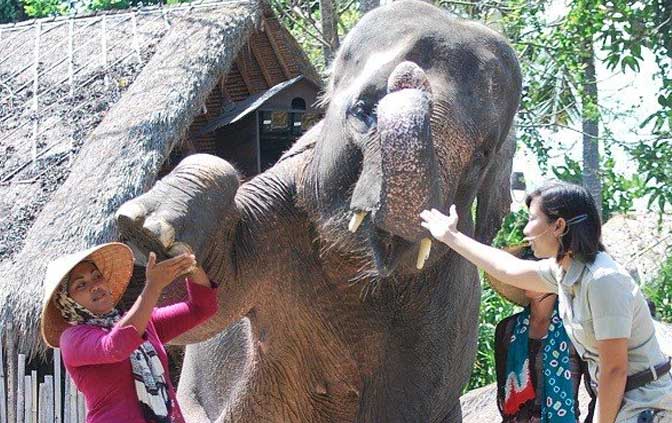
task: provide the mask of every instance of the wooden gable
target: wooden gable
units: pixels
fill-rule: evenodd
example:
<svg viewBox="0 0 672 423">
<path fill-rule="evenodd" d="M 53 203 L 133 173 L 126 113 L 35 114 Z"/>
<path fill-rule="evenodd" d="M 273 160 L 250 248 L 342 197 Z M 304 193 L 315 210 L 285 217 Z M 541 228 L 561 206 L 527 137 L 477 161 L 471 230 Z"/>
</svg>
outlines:
<svg viewBox="0 0 672 423">
<path fill-rule="evenodd" d="M 263 92 L 276 85 L 302 75 L 319 85 L 319 77 L 298 44 L 272 13 L 268 10 L 264 15 L 258 29 L 253 32 L 246 44 L 240 51 L 235 61 L 226 75 L 221 78 L 220 82 L 208 97 L 202 114 L 196 117 L 190 128 L 188 138 L 184 144 L 185 153 L 201 152 L 215 154 L 217 150 L 214 132 L 199 135 L 200 130 L 210 121 L 231 107 L 231 103 L 241 101 L 252 95 Z"/>
</svg>

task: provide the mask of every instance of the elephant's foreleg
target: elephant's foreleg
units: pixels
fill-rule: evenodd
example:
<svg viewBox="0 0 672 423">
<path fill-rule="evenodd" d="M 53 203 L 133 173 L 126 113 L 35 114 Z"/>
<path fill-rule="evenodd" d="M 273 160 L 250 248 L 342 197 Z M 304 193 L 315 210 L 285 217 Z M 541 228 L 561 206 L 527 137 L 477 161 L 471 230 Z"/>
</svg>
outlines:
<svg viewBox="0 0 672 423">
<path fill-rule="evenodd" d="M 246 318 L 239 321 L 221 333 L 203 342 L 186 346 L 184 360 L 177 393 L 178 400 L 186 422 L 236 422 L 236 407 L 242 394 L 246 388 L 251 368 L 254 362 L 250 321 Z"/>
</svg>

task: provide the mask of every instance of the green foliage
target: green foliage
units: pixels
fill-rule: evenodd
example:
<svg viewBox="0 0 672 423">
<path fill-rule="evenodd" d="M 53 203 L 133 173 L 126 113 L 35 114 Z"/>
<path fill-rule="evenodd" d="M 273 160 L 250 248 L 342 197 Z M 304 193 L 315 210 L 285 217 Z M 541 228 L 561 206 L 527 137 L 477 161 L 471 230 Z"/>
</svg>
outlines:
<svg viewBox="0 0 672 423">
<path fill-rule="evenodd" d="M 15 0 L 22 2 L 27 16 L 34 18 L 63 15 L 70 13 L 72 6 L 81 2 L 66 0 Z M 119 10 L 158 4 L 169 4 L 187 3 L 192 0 L 84 0 L 80 3 L 89 11 L 110 10 Z M 0 20 L 2 17 L 3 10 L 0 5 Z"/>
<path fill-rule="evenodd" d="M 670 70 L 672 65 L 672 3 L 666 0 L 652 0 L 638 4 L 638 7 L 632 7 L 631 2 L 624 0 L 613 1 L 615 13 L 611 13 L 612 18 L 607 24 L 600 38 L 604 48 L 602 49 L 608 53 L 605 62 L 609 68 L 615 68 L 620 64 L 621 69 L 629 68 L 633 71 L 639 72 L 639 63 L 642 59 L 642 48 L 646 48 L 653 52 L 659 70 L 658 75 L 662 84 L 659 92 L 658 101 L 660 108 L 642 122 L 642 127 L 650 126 L 653 134 L 669 141 L 672 136 L 672 79 Z"/>
<path fill-rule="evenodd" d="M 20 0 L 0 0 L 0 24 L 8 23 L 23 20 L 25 17 L 22 5 Z"/>
<path fill-rule="evenodd" d="M 321 31 L 321 15 L 319 5 L 319 0 L 269 0 L 272 8 L 283 24 L 300 44 L 313 65 L 322 76 L 326 77 L 328 64 L 323 54 L 323 47 L 327 43 Z M 358 8 L 358 2 L 343 0 L 333 0 L 336 16 L 338 36 L 341 41 L 361 17 Z"/>
<path fill-rule="evenodd" d="M 633 147 L 628 147 L 628 151 L 638 163 L 638 171 L 646 185 L 645 192 L 649 197 L 649 207 L 655 204 L 658 208 L 661 215 L 666 211 L 667 206 L 672 206 L 672 141 L 666 140 L 657 140 L 651 143 L 640 143 Z"/>
<path fill-rule="evenodd" d="M 616 214 L 626 213 L 633 209 L 635 199 L 642 197 L 645 193 L 645 182 L 636 173 L 629 178 L 617 173 L 614 169 L 615 163 L 613 157 L 608 153 L 603 159 L 600 175 L 602 180 L 602 204 L 603 220 L 605 221 Z"/>
<path fill-rule="evenodd" d="M 502 223 L 502 226 L 492 242 L 492 245 L 497 248 L 503 248 L 507 246 L 513 246 L 522 244 L 524 240 L 523 230 L 529 219 L 529 215 L 526 208 L 522 208 L 519 210 L 508 214 L 504 219 Z"/>
<path fill-rule="evenodd" d="M 633 210 L 634 200 L 641 197 L 647 193 L 646 182 L 637 173 L 628 178 L 616 172 L 614 168 L 615 163 L 610 151 L 607 149 L 601 163 L 600 176 L 602 183 L 602 203 L 603 221 L 607 220 L 615 214 L 626 213 Z M 563 165 L 552 167 L 552 171 L 557 178 L 564 181 L 581 184 L 583 171 L 580 163 L 567 156 L 565 156 Z"/>
<path fill-rule="evenodd" d="M 92 0 L 89 4 L 88 8 L 95 11 L 98 10 L 123 9 L 129 8 L 131 3 L 127 0 Z"/>
<path fill-rule="evenodd" d="M 471 377 L 466 390 L 474 389 L 496 381 L 495 352 L 494 336 L 497 323 L 521 309 L 502 297 L 481 277 L 481 286 L 482 290 L 479 317 L 478 350 Z M 522 231 L 528 220 L 528 214 L 525 208 L 506 216 L 498 233 L 493 242 L 493 246 L 500 248 L 521 244 L 524 238 Z"/>
<path fill-rule="evenodd" d="M 50 16 L 56 16 L 68 13 L 69 9 L 66 3 L 59 0 L 23 0 L 24 9 L 27 16 L 34 18 L 38 18 Z"/>
<path fill-rule="evenodd" d="M 656 317 L 660 320 L 668 323 L 672 323 L 672 255 L 668 256 L 659 273 L 654 280 L 642 286 L 642 290 L 647 297 L 655 303 L 656 307 Z"/>
<path fill-rule="evenodd" d="M 537 156 L 542 171 L 548 170 L 548 154 L 551 148 L 540 129 L 555 130 L 573 126 L 579 119 L 597 122 L 601 116 L 617 118 L 617 111 L 607 109 L 585 90 L 585 79 L 584 64 L 587 56 L 594 48 L 597 58 L 605 57 L 602 61 L 612 70 L 619 69 L 623 72 L 640 72 L 643 47 L 653 52 L 659 70 L 657 79 L 661 85 L 658 99 L 659 109 L 641 123 L 641 128 L 649 128 L 655 140 L 670 143 L 672 138 L 672 18 L 672 2 L 665 0 L 654 0 L 634 4 L 629 0 L 580 0 L 569 2 L 567 13 L 552 22 L 546 21 L 546 8 L 550 1 L 530 2 L 523 0 L 510 0 L 490 7 L 501 11 L 503 32 L 507 34 L 518 52 L 524 79 L 523 93 L 517 126 L 519 139 Z M 636 159 L 641 161 L 640 171 L 652 164 L 647 160 L 648 152 L 642 150 Z M 482 6 L 478 17 L 484 19 L 489 15 L 487 4 Z M 661 193 L 654 201 L 667 201 L 667 196 Z M 616 141 L 606 127 L 607 138 Z"/>
<path fill-rule="evenodd" d="M 102 10 L 125 9 L 136 7 L 160 4 L 164 3 L 169 4 L 187 2 L 190 0 L 178 1 L 180 0 L 175 1 L 167 0 L 169 1 L 155 0 L 91 0 L 88 4 L 87 8 L 93 11 Z"/>
</svg>

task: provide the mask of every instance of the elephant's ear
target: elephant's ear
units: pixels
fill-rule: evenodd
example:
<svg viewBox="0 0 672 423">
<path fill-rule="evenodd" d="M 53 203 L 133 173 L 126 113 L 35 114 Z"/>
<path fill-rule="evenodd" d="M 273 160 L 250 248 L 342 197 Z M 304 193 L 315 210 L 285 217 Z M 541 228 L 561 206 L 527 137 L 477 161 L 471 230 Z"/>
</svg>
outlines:
<svg viewBox="0 0 672 423">
<path fill-rule="evenodd" d="M 477 197 L 477 204 L 475 237 L 478 241 L 489 245 L 497 233 L 505 216 L 509 213 L 511 204 L 510 176 L 512 171 L 512 166 L 516 143 L 515 132 L 513 127 L 497 152 L 485 174 L 481 183 Z"/>
</svg>

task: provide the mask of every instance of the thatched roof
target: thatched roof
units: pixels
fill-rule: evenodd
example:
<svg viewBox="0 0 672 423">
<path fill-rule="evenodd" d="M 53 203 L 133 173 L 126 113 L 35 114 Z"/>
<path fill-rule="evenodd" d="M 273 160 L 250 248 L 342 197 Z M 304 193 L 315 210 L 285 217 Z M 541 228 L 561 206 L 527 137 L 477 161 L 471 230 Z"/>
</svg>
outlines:
<svg viewBox="0 0 672 423">
<path fill-rule="evenodd" d="M 13 324 L 19 351 L 31 354 L 44 350 L 37 327 L 43 275 L 49 261 L 58 255 L 118 238 L 112 215 L 123 202 L 147 190 L 154 182 L 162 164 L 175 144 L 181 140 L 219 78 L 228 69 L 260 18 L 262 5 L 253 1 L 204 2 L 186 6 L 106 15 L 105 21 L 99 16 L 74 19 L 72 25 L 79 31 L 72 44 L 82 48 L 75 55 L 75 67 L 84 66 L 90 61 L 95 63 L 76 74 L 74 98 L 69 96 L 68 71 L 57 62 L 68 57 L 70 20 L 43 20 L 22 25 L 0 26 L 0 69 L 2 105 L 0 116 L 0 180 L 7 181 L 0 188 L 0 261 L 1 280 L 0 303 L 2 327 Z M 31 63 L 38 26 L 45 50 L 40 52 L 39 103 L 37 112 L 30 110 L 32 72 L 15 74 Z M 32 168 L 32 127 L 35 120 L 44 131 L 38 138 L 36 167 Z M 107 31 L 107 69 L 100 65 L 103 25 Z"/>
</svg>

